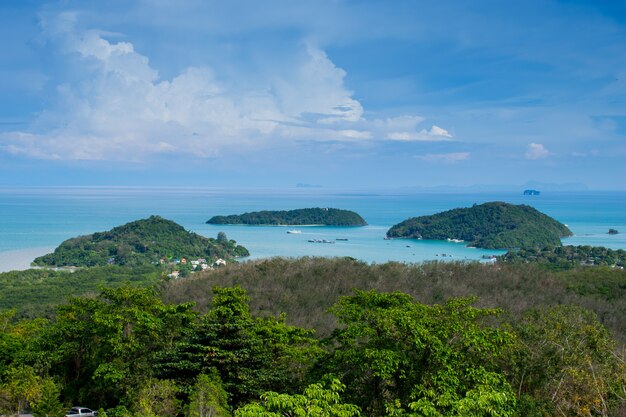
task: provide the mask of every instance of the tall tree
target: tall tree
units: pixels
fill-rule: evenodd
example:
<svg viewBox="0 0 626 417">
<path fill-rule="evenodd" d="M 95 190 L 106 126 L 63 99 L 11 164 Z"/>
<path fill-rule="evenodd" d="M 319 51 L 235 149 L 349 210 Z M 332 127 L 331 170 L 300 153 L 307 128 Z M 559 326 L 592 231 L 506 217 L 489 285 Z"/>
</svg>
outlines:
<svg viewBox="0 0 626 417">
<path fill-rule="evenodd" d="M 342 298 L 331 310 L 342 324 L 330 340 L 335 349 L 324 370 L 339 375 L 347 386 L 348 400 L 360 406 L 370 416 L 381 416 L 391 414 L 395 416 L 513 416 L 516 411 L 515 395 L 500 370 L 492 364 L 512 337 L 506 332 L 486 325 L 485 319 L 498 313 L 496 310 L 478 309 L 471 306 L 472 299 L 455 299 L 442 306 L 427 306 L 419 303 L 407 294 L 357 291 L 355 295 Z"/>
<path fill-rule="evenodd" d="M 208 374 L 200 374 L 197 379 L 190 396 L 187 412 L 187 417 L 230 417 L 228 402 L 228 395 L 223 386 L 223 384 L 216 370 L 212 369 Z"/>
<path fill-rule="evenodd" d="M 95 401 L 103 405 L 115 405 L 129 395 L 147 378 L 152 376 L 157 353 L 175 344 L 194 316 L 190 310 L 190 305 L 169 305 L 162 302 L 153 290 L 127 286 L 115 289 L 103 289 L 96 299 L 76 298 L 59 307 L 56 321 L 47 334 L 43 346 L 49 352 L 44 359 L 51 363 L 51 372 L 61 377 L 66 385 L 66 395 L 76 401 Z"/>
<path fill-rule="evenodd" d="M 60 400 L 61 390 L 59 385 L 51 378 L 44 378 L 41 382 L 40 386 L 41 390 L 39 398 L 34 401 L 31 405 L 32 414 L 36 417 L 62 417 L 66 410 Z"/>
<path fill-rule="evenodd" d="M 173 381 L 167 380 L 161 380 L 149 378 L 142 384 L 135 397 L 133 403 L 135 411 L 135 417 L 176 417 L 180 411 L 181 403 L 176 397 L 178 389 Z"/>
<path fill-rule="evenodd" d="M 615 343 L 593 313 L 580 307 L 572 306 L 556 306 L 548 308 L 531 310 L 524 317 L 521 323 L 517 326 L 518 342 L 512 348 L 512 367 L 509 371 L 512 385 L 516 387 L 525 407 L 536 412 L 568 416 L 606 416 L 617 415 L 615 410 L 626 408 L 626 365 L 623 358 L 617 356 Z"/>
<path fill-rule="evenodd" d="M 32 367 L 21 365 L 15 367 L 11 367 L 6 370 L 4 376 L 4 381 L 0 386 L 0 412 L 12 416 L 17 416 L 31 403 L 40 398 L 41 394 L 41 379 Z"/>
<path fill-rule="evenodd" d="M 211 310 L 197 321 L 189 339 L 180 344 L 174 352 L 168 354 L 168 362 L 163 368 L 163 376 L 189 382 L 194 380 L 199 374 L 208 372 L 212 368 L 217 369 L 226 389 L 231 395 L 231 405 L 237 405 L 260 396 L 263 392 L 271 390 L 293 392 L 301 387 L 308 369 L 322 352 L 317 343 L 311 336 L 311 332 L 303 329 L 286 325 L 284 317 L 252 318 L 249 309 L 249 300 L 244 290 L 239 287 L 225 288 L 214 288 L 214 298 Z"/>
</svg>

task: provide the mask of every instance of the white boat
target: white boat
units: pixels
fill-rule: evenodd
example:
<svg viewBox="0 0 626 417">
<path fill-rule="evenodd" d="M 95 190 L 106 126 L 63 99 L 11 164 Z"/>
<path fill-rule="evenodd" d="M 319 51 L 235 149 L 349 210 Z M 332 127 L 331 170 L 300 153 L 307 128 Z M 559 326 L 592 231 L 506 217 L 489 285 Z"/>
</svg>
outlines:
<svg viewBox="0 0 626 417">
<path fill-rule="evenodd" d="M 303 233 L 299 230 L 294 229 L 292 230 L 288 230 L 287 233 L 290 234 L 299 234 Z"/>
<path fill-rule="evenodd" d="M 457 243 L 461 243 L 465 241 L 461 239 L 457 239 L 449 238 L 447 240 L 448 242 Z"/>
</svg>

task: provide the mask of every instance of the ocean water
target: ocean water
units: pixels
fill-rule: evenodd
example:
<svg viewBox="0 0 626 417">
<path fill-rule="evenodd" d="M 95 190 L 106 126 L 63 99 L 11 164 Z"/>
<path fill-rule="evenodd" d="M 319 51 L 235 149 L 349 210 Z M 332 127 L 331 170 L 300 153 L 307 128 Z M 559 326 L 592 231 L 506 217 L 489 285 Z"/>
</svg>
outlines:
<svg viewBox="0 0 626 417">
<path fill-rule="evenodd" d="M 462 243 L 409 240 L 383 240 L 389 227 L 407 218 L 490 201 L 504 201 L 516 204 L 528 204 L 568 225 L 574 233 L 573 237 L 563 239 L 563 244 L 604 246 L 616 249 L 626 249 L 626 192 L 591 192 L 543 193 L 539 196 L 524 196 L 519 193 L 470 193 L 464 194 L 391 191 L 375 192 L 353 192 L 342 190 L 308 189 L 275 190 L 269 189 L 242 190 L 191 188 L 161 188 L 76 187 L 72 188 L 0 188 L 0 271 L 26 268 L 35 256 L 49 252 L 65 239 L 104 230 L 154 214 L 173 220 L 190 230 L 214 238 L 220 230 L 250 250 L 252 259 L 280 256 L 290 257 L 311 256 L 349 256 L 369 262 L 383 263 L 388 261 L 417 262 L 428 260 L 480 260 L 483 255 L 500 254 L 504 252 L 469 248 Z M 353 210 L 362 215 L 369 225 L 364 227 L 298 227 L 302 234 L 286 234 L 292 227 L 235 226 L 209 225 L 204 222 L 212 216 L 222 214 L 236 214 L 259 210 L 283 210 L 307 207 L 332 207 Z M 334 244 L 310 243 L 308 239 L 333 240 L 338 238 L 347 239 Z M 607 235 L 609 227 L 621 231 L 619 235 Z"/>
</svg>

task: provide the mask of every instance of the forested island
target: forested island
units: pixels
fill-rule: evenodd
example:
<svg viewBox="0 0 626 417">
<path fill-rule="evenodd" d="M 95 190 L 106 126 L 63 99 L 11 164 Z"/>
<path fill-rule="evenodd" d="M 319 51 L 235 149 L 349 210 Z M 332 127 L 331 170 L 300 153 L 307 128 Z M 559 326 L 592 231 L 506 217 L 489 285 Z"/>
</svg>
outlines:
<svg viewBox="0 0 626 417">
<path fill-rule="evenodd" d="M 569 245 L 555 247 L 533 248 L 521 249 L 508 252 L 497 259 L 501 262 L 518 263 L 533 263 L 548 266 L 552 268 L 563 269 L 568 269 L 580 266 L 606 266 L 622 268 L 626 265 L 626 251 L 622 250 L 613 250 L 605 247 L 587 246 L 576 246 Z"/>
<path fill-rule="evenodd" d="M 0 274 L 0 414 L 8 415 L 27 406 L 35 417 L 62 416 L 67 410 L 64 404 L 80 404 L 100 411 L 100 417 L 232 417 L 321 416 L 347 417 L 480 416 L 622 416 L 626 410 L 626 363 L 623 359 L 626 336 L 626 271 L 595 266 L 556 272 L 530 264 L 483 265 L 479 263 L 369 264 L 346 258 L 300 258 L 246 262 L 195 274 L 186 279 L 158 281 L 148 277 L 131 285 L 88 289 L 107 276 L 120 277 L 125 268 L 130 279 L 135 268 L 115 266 L 88 268 L 73 273 L 39 270 Z M 66 282 L 64 293 L 78 296 L 70 299 L 58 292 L 56 310 L 46 310 L 45 316 L 32 307 L 24 316 L 25 303 L 39 303 L 33 292 L 57 288 Z"/>
<path fill-rule="evenodd" d="M 148 218 L 135 221 L 114 228 L 108 231 L 95 233 L 66 240 L 57 247 L 54 252 L 37 258 L 33 261 L 33 265 L 61 267 L 65 266 L 88 267 L 110 265 L 133 265 L 156 264 L 172 258 L 205 258 L 214 260 L 219 258 L 228 259 L 249 255 L 248 249 L 228 239 L 224 233 L 219 233 L 217 239 L 204 237 L 186 230 L 176 223 L 158 216 L 152 216 Z"/>
<path fill-rule="evenodd" d="M 245 213 L 240 215 L 214 216 L 205 223 L 213 224 L 252 225 L 271 225 L 282 226 L 286 225 L 299 226 L 315 225 L 332 226 L 363 226 L 367 225 L 366 221 L 358 214 L 352 211 L 342 209 L 330 208 L 307 208 L 283 211 L 261 211 Z"/>
<path fill-rule="evenodd" d="M 563 224 L 527 205 L 517 205 L 501 202 L 490 202 L 466 208 L 459 208 L 431 215 L 411 218 L 393 226 L 387 233 L 387 238 L 405 238 L 465 241 L 469 246 L 490 249 L 505 249 L 561 246 L 561 237 L 571 236 L 572 232 Z"/>
</svg>

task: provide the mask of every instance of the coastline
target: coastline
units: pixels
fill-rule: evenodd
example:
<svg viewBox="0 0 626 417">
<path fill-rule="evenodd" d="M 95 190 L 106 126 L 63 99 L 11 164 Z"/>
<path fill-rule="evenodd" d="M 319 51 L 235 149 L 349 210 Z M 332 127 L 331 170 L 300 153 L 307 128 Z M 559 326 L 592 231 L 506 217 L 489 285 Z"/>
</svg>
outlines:
<svg viewBox="0 0 626 417">
<path fill-rule="evenodd" d="M 36 248 L 30 248 L 0 252 L 0 272 L 6 272 L 18 270 L 24 270 L 32 268 L 31 263 L 34 259 L 38 257 L 54 251 L 54 247 L 38 247 Z"/>
</svg>

